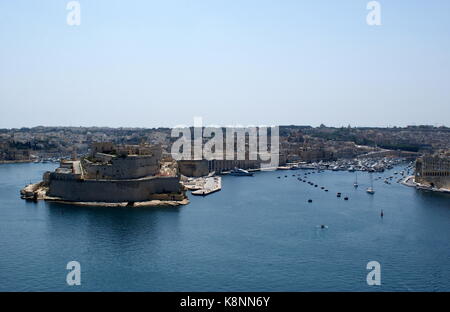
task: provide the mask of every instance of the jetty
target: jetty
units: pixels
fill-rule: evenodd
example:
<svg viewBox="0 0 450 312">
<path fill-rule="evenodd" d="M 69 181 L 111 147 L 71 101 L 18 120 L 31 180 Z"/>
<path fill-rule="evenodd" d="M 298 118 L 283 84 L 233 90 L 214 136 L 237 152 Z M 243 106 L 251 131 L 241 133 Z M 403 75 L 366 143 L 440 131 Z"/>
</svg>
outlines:
<svg viewBox="0 0 450 312">
<path fill-rule="evenodd" d="M 192 195 L 203 196 L 205 196 L 221 190 L 221 177 L 217 176 L 213 176 L 215 177 L 200 178 L 200 181 L 197 181 L 196 185 L 203 182 L 203 184 L 199 189 L 195 190 L 192 191 Z"/>
</svg>

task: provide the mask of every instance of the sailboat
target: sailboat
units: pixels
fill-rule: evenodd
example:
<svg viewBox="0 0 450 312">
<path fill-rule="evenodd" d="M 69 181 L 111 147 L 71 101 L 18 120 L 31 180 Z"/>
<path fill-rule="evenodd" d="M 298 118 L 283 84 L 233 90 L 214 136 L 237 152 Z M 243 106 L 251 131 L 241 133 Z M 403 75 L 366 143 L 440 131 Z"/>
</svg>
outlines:
<svg viewBox="0 0 450 312">
<path fill-rule="evenodd" d="M 366 192 L 373 195 L 375 192 L 373 188 L 373 180 L 372 173 L 370 173 L 370 177 L 371 185 L 369 188 L 367 188 Z"/>
<path fill-rule="evenodd" d="M 357 176 L 357 172 L 355 170 L 355 181 L 353 185 L 355 188 L 358 188 Z"/>
</svg>

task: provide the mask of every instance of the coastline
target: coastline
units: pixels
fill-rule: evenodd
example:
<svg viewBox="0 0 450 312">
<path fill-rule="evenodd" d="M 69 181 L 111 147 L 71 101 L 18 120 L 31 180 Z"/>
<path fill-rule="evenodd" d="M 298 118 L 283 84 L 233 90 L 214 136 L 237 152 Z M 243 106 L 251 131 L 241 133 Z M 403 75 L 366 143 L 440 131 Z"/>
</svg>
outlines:
<svg viewBox="0 0 450 312">
<path fill-rule="evenodd" d="M 33 160 L 0 160 L 0 164 L 9 164 L 26 163 L 31 163 L 35 161 Z"/>
<path fill-rule="evenodd" d="M 136 202 L 130 205 L 130 203 L 126 202 L 115 203 L 101 202 L 78 202 L 66 201 L 61 199 L 51 198 L 43 198 L 43 200 L 63 204 L 88 207 L 110 207 L 108 208 L 123 207 L 137 208 L 146 207 L 152 207 L 171 206 L 173 207 L 190 204 L 189 203 L 188 197 L 180 201 L 164 200 L 154 200 L 142 202 Z"/>
<path fill-rule="evenodd" d="M 425 185 L 415 182 L 414 176 L 409 176 L 407 177 L 401 181 L 401 185 L 402 184 L 409 187 L 413 187 L 417 189 L 417 190 L 434 192 L 437 193 L 446 194 L 450 194 L 450 189 L 440 188 L 440 189 L 433 187 Z"/>
<path fill-rule="evenodd" d="M 68 201 L 61 198 L 55 197 L 51 197 L 46 195 L 48 188 L 43 185 L 43 182 L 37 182 L 39 183 L 30 184 L 24 187 L 20 192 L 22 199 L 34 201 L 43 200 L 57 203 L 73 205 L 79 206 L 102 207 L 137 207 L 135 208 L 144 207 L 169 206 L 176 206 L 185 205 L 189 204 L 189 200 L 187 196 L 183 195 L 179 200 L 167 199 L 163 198 L 169 195 L 165 194 L 155 194 L 155 197 L 159 197 L 159 199 L 153 199 L 148 201 L 138 202 L 90 202 Z M 175 195 L 179 197 L 179 194 Z M 171 197 L 176 197 L 172 195 Z"/>
</svg>

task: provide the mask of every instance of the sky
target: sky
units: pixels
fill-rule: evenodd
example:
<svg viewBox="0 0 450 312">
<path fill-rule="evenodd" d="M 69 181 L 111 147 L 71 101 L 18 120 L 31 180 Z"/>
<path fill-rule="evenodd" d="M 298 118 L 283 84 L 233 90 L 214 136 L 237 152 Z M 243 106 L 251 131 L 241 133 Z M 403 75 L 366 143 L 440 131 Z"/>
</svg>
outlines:
<svg viewBox="0 0 450 312">
<path fill-rule="evenodd" d="M 67 25 L 67 1 L 55 0 L 0 0 L 0 129 L 39 126 L 170 127 L 193 124 L 194 116 L 202 117 L 204 125 L 294 125 L 361 126 L 450 125 L 450 0 L 380 0 L 381 26 L 369 26 L 366 21 L 368 1 L 354 0 L 183 0 L 122 0 L 80 0 L 80 26 Z"/>
</svg>

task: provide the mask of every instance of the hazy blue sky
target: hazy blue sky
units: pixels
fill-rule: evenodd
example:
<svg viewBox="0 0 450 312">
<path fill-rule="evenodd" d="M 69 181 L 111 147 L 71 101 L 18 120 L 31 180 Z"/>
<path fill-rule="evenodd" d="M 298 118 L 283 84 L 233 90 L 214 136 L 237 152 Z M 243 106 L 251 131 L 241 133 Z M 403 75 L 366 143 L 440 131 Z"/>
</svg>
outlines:
<svg viewBox="0 0 450 312">
<path fill-rule="evenodd" d="M 380 0 L 382 26 L 367 26 L 367 1 L 357 0 L 276 0 L 241 0 L 141 1 L 81 0 L 81 26 L 67 26 L 67 1 L 55 0 L 0 0 L 0 128 L 43 125 L 100 126 L 129 126 L 150 127 L 192 124 L 194 116 L 202 116 L 206 124 L 233 125 L 273 124 L 350 125 L 355 126 L 425 124 L 450 125 L 450 0 Z"/>
</svg>

